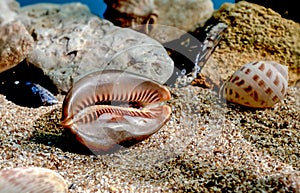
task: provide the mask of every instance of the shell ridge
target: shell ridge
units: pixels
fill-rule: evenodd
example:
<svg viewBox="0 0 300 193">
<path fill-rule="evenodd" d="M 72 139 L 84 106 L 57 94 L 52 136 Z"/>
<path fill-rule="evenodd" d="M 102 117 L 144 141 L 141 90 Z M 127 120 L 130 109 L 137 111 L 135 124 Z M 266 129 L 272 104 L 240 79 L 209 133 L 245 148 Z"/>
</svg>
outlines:
<svg viewBox="0 0 300 193">
<path fill-rule="evenodd" d="M 143 95 L 143 93 L 146 91 L 143 90 L 136 93 L 138 93 L 137 96 L 138 94 L 137 101 L 142 101 Z M 136 92 L 136 91 L 135 90 L 135 92 Z"/>
<path fill-rule="evenodd" d="M 82 113 L 83 115 L 75 118 L 75 122 L 86 123 L 90 123 L 96 121 L 101 115 L 106 113 L 109 114 L 121 115 L 133 116 L 131 117 L 138 116 L 142 117 L 144 116 L 150 118 L 157 117 L 158 113 L 156 113 L 155 110 L 161 109 L 159 107 L 155 109 L 156 108 L 151 108 L 151 109 L 141 110 L 133 108 L 118 107 L 106 105 L 99 105 L 97 106 L 92 107 L 94 108 L 89 109 Z M 152 114 L 151 111 L 153 109 L 155 111 Z"/>
<path fill-rule="evenodd" d="M 151 89 L 148 89 L 143 92 L 143 96 L 141 100 L 143 102 L 147 102 L 149 100 L 149 96 L 151 96 L 150 91 L 151 93 Z"/>
<path fill-rule="evenodd" d="M 153 92 L 150 96 L 149 101 L 148 99 L 148 103 L 154 103 L 152 102 L 157 101 L 157 98 L 159 101 L 159 95 L 157 91 L 155 92 Z"/>
</svg>

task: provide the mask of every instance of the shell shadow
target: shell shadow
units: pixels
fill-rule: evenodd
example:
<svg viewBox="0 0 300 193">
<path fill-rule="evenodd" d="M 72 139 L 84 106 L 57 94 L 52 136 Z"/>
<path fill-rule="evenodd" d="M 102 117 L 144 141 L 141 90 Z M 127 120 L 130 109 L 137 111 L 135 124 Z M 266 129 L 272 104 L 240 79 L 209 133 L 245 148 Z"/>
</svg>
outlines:
<svg viewBox="0 0 300 193">
<path fill-rule="evenodd" d="M 57 108 L 45 114 L 34 122 L 33 127 L 34 130 L 29 140 L 32 142 L 39 144 L 43 144 L 47 146 L 53 146 L 58 148 L 65 152 L 75 153 L 80 154 L 89 155 L 93 154 L 91 151 L 79 142 L 77 141 L 75 137 L 72 133 L 65 129 L 60 125 L 61 109 L 62 108 Z"/>
<path fill-rule="evenodd" d="M 253 113 L 262 112 L 266 110 L 266 109 L 273 110 L 274 110 L 274 105 L 273 107 L 265 108 L 249 107 L 245 106 L 230 102 L 227 101 L 223 106 L 227 108 L 227 109 L 232 111 L 235 112 L 248 113 L 246 112 L 251 113 Z"/>
<path fill-rule="evenodd" d="M 20 106 L 26 107 L 37 108 L 41 106 L 45 106 L 52 105 L 58 103 L 54 95 L 58 94 L 58 89 L 53 83 L 51 79 L 43 73 L 43 71 L 32 64 L 24 60 L 14 67 L 5 71 L 0 73 L 0 93 L 6 96 L 6 99 Z"/>
</svg>

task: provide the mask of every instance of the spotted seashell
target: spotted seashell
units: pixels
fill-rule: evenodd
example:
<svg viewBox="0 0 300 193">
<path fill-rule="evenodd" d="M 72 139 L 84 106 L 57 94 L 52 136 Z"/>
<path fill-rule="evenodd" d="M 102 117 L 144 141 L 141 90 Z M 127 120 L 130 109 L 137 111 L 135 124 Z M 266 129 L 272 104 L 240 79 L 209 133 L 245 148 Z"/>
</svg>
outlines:
<svg viewBox="0 0 300 193">
<path fill-rule="evenodd" d="M 29 193 L 68 193 L 68 187 L 64 179 L 56 172 L 49 169 L 36 167 L 22 167 L 20 168 L 5 169 L 0 172 L 0 193 L 20 193 L 24 192 Z"/>
<path fill-rule="evenodd" d="M 271 107 L 281 100 L 283 100 L 287 91 L 288 85 L 288 67 L 282 65 L 272 61 L 261 61 L 257 62 L 252 62 L 247 64 L 243 66 L 239 69 L 226 81 L 222 87 L 221 92 L 223 96 L 227 101 L 235 103 L 249 107 L 258 108 L 267 108 Z"/>
<path fill-rule="evenodd" d="M 170 107 L 161 103 L 168 100 L 171 96 L 167 88 L 149 79 L 127 72 L 116 70 L 108 70 L 106 71 L 94 72 L 80 79 L 70 90 L 64 100 L 61 125 L 71 131 L 81 143 L 97 154 L 106 151 L 116 150 L 113 148 L 128 143 L 133 144 L 147 138 L 160 129 L 169 118 L 171 111 Z"/>
</svg>

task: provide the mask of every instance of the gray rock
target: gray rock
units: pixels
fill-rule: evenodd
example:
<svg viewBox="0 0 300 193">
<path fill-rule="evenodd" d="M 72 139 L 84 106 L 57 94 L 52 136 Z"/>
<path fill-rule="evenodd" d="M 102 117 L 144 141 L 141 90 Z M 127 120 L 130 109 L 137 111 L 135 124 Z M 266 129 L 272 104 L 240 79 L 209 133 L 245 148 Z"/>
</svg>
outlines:
<svg viewBox="0 0 300 193">
<path fill-rule="evenodd" d="M 33 39 L 26 29 L 22 23 L 16 20 L 17 15 L 18 15 L 17 11 L 19 6 L 15 1 L 11 0 L 1 0 L 0 3 L 0 73 L 15 66 L 27 57 L 28 54 L 31 50 L 33 46 Z"/>
<path fill-rule="evenodd" d="M 173 71 L 174 65 L 163 46 L 151 38 L 141 33 L 129 29 L 116 27 L 108 21 L 99 18 L 91 13 L 87 7 L 79 3 L 72 3 L 63 5 L 47 4 L 39 4 L 28 6 L 21 8 L 19 18 L 26 27 L 29 32 L 35 38 L 35 45 L 32 51 L 27 58 L 29 62 L 43 69 L 44 73 L 51 78 L 59 90 L 66 92 L 76 80 L 90 72 L 107 69 L 116 69 L 130 71 L 147 77 L 157 81 L 163 83 L 170 77 Z"/>
</svg>

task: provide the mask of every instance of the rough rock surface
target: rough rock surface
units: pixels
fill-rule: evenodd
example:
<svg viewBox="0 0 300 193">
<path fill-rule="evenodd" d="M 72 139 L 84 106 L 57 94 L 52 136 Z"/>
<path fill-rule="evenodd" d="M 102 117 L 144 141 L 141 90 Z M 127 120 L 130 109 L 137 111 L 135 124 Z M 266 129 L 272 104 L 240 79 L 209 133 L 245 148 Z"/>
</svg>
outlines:
<svg viewBox="0 0 300 193">
<path fill-rule="evenodd" d="M 29 33 L 28 33 L 23 24 L 16 20 L 17 15 L 18 15 L 17 11 L 19 6 L 15 1 L 11 0 L 1 0 L 0 3 L 0 73 L 8 69 L 13 67 L 25 59 L 27 55 L 31 50 L 33 46 L 33 39 Z"/>
<path fill-rule="evenodd" d="M 93 71 L 107 69 L 118 69 L 125 70 L 140 74 L 162 83 L 166 81 L 173 71 L 173 62 L 169 57 L 163 47 L 156 41 L 141 33 L 136 32 L 130 29 L 125 29 L 117 27 L 108 21 L 99 18 L 90 13 L 88 8 L 78 3 L 60 5 L 50 4 L 38 4 L 24 7 L 20 11 L 21 13 L 19 17 L 33 37 L 35 41 L 35 45 L 32 52 L 28 55 L 28 61 L 41 68 L 54 82 L 60 90 L 67 91 L 74 81 L 88 73 Z"/>
<path fill-rule="evenodd" d="M 233 72 L 243 65 L 252 61 L 267 60 L 272 60 L 289 67 L 289 85 L 294 85 L 300 78 L 300 24 L 284 18 L 279 14 L 270 9 L 254 4 L 243 1 L 236 4 L 223 4 L 221 8 L 214 13 L 213 17 L 217 20 L 226 23 L 228 27 L 223 36 L 218 47 L 209 60 L 202 72 L 212 77 L 220 78 L 223 80 L 227 79 Z"/>
<path fill-rule="evenodd" d="M 285 1 L 279 0 L 246 0 L 249 2 L 264 6 L 264 7 L 273 9 L 275 11 L 281 14 L 283 18 L 291 19 L 299 23 L 300 23 L 300 15 L 298 9 L 299 11 L 299 2 L 294 0 L 289 0 Z M 240 0 L 236 0 L 236 2 L 242 1 Z"/>
</svg>

